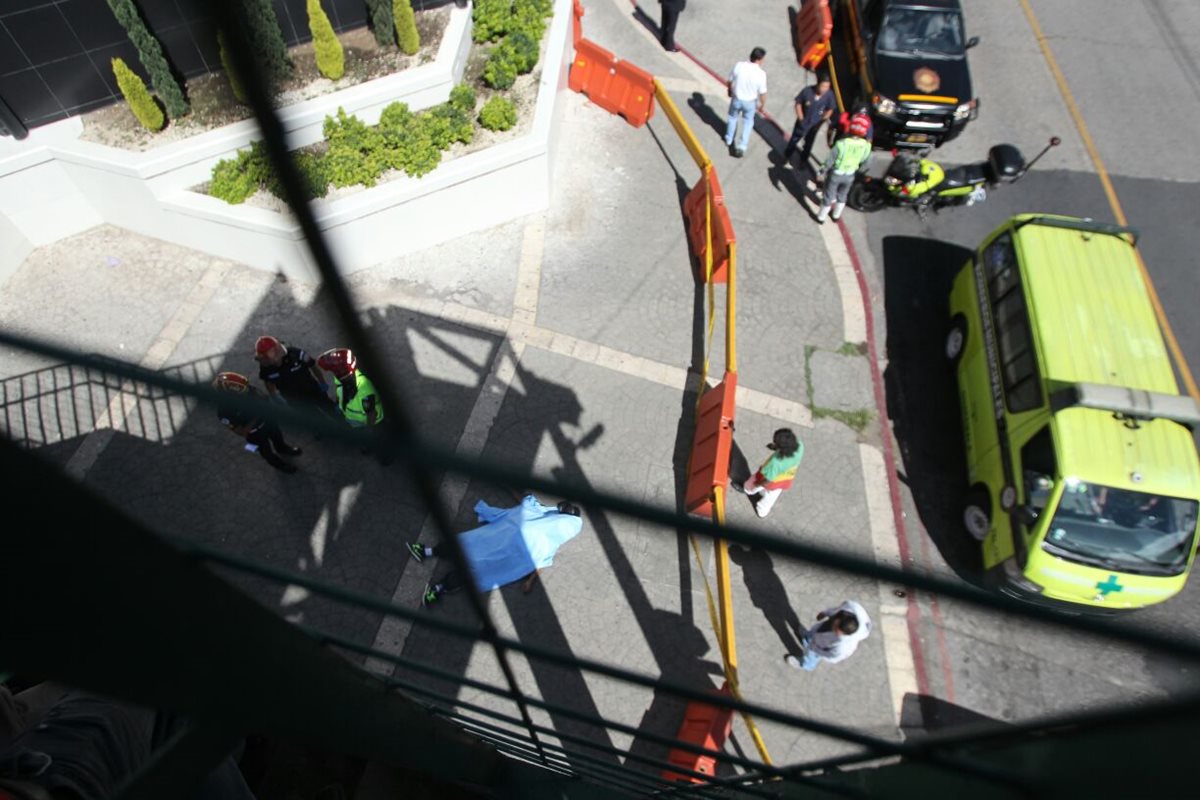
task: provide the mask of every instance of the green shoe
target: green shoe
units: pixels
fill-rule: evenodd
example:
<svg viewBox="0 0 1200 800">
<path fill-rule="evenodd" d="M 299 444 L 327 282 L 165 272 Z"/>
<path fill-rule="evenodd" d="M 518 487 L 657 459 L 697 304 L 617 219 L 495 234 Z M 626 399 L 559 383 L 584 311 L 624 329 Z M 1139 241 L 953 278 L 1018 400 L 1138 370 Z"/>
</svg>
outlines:
<svg viewBox="0 0 1200 800">
<path fill-rule="evenodd" d="M 442 593 L 440 586 L 438 585 L 427 584 L 422 599 L 422 605 L 427 606 L 431 605 L 439 599 Z"/>
<path fill-rule="evenodd" d="M 413 559 L 419 563 L 423 561 L 425 557 L 424 548 L 419 542 L 417 543 L 405 543 Z"/>
</svg>

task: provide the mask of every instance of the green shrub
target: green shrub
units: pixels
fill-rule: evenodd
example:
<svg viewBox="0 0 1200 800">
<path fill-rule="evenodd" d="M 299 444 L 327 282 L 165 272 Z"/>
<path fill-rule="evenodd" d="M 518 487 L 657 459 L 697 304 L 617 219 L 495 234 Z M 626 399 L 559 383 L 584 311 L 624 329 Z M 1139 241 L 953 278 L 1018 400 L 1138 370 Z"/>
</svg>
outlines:
<svg viewBox="0 0 1200 800">
<path fill-rule="evenodd" d="M 383 137 L 378 129 L 368 126 L 356 117 L 347 114 L 339 107 L 336 117 L 326 117 L 323 128 L 324 135 L 328 141 L 328 149 L 324 158 L 326 174 L 333 185 L 340 187 L 362 184 L 369 187 L 375 185 L 378 178 L 388 166 Z"/>
<path fill-rule="evenodd" d="M 550 16 L 553 11 L 553 0 L 514 0 L 514 10 L 519 12 L 525 8 L 530 8 L 538 12 L 541 16 L 546 17 Z"/>
<path fill-rule="evenodd" d="M 401 50 L 408 55 L 412 55 L 418 52 L 421 44 L 419 34 L 416 27 L 415 19 L 410 0 L 393 0 L 393 14 L 398 42 Z"/>
<path fill-rule="evenodd" d="M 260 143 L 256 142 L 247 150 L 239 151 L 234 158 L 221 160 L 214 168 L 209 194 L 232 204 L 240 204 L 256 192 L 269 178 L 269 168 L 264 149 Z"/>
<path fill-rule="evenodd" d="M 108 4 L 117 20 L 125 30 L 136 49 L 141 63 L 147 72 L 167 111 L 173 117 L 179 117 L 188 113 L 189 107 L 182 88 L 171 69 L 163 53 L 161 45 L 147 27 L 132 0 L 108 0 Z M 161 129 L 161 124 L 152 130 Z"/>
<path fill-rule="evenodd" d="M 512 13 L 512 0 L 475 0 L 473 8 L 473 39 L 477 42 L 488 42 L 497 40 L 507 32 Z"/>
<path fill-rule="evenodd" d="M 545 32 L 546 26 L 545 16 L 535 8 L 527 6 L 523 7 L 517 6 L 514 10 L 508 24 L 508 34 L 522 33 L 531 38 L 535 43 L 540 41 Z"/>
<path fill-rule="evenodd" d="M 486 85 L 493 88 L 503 90 L 510 88 L 514 83 L 518 73 L 517 65 L 513 60 L 510 52 L 501 45 L 494 48 L 490 54 L 483 72 L 483 79 Z"/>
<path fill-rule="evenodd" d="M 331 23 L 322 8 L 319 0 L 307 0 L 308 20 L 313 42 L 317 67 L 321 75 L 332 80 L 339 80 L 345 72 L 345 59 L 343 47 L 333 30 Z"/>
<path fill-rule="evenodd" d="M 517 112 L 513 102 L 501 96 L 493 96 L 482 108 L 479 117 L 480 124 L 487 129 L 502 131 L 511 129 L 517 123 Z"/>
<path fill-rule="evenodd" d="M 405 103 L 396 101 L 383 108 L 377 129 L 383 140 L 386 147 L 393 148 L 401 146 L 405 137 L 411 134 L 412 121 L 414 116 Z"/>
<path fill-rule="evenodd" d="M 220 60 L 234 96 L 239 102 L 244 104 L 248 102 L 243 84 L 237 76 L 233 64 L 229 57 L 226 39 L 223 32 L 218 29 L 217 38 Z"/>
<path fill-rule="evenodd" d="M 115 56 L 112 60 L 112 66 L 117 83 L 132 112 L 142 126 L 148 130 L 156 132 L 162 129 L 165 123 L 165 117 L 162 110 L 149 92 L 143 80 L 127 66 L 123 60 Z"/>
<path fill-rule="evenodd" d="M 434 145 L 441 150 L 445 150 L 454 142 L 469 143 L 473 136 L 473 125 L 469 116 L 459 108 L 449 104 L 443 104 L 422 115 L 422 123 Z"/>
<path fill-rule="evenodd" d="M 366 0 L 371 17 L 373 32 L 377 43 L 381 46 L 395 45 L 395 28 L 393 14 L 392 0 Z"/>
<path fill-rule="evenodd" d="M 328 186 L 329 180 L 325 170 L 325 164 L 323 158 L 315 153 L 299 152 L 291 155 L 293 163 L 300 175 L 303 184 L 304 198 L 308 200 L 319 197 L 324 197 L 328 192 Z M 264 183 L 266 190 L 280 199 L 285 199 L 282 185 L 276 173 L 272 170 L 268 170 Z"/>
<path fill-rule="evenodd" d="M 468 84 L 463 83 L 456 86 L 452 89 L 449 95 L 449 104 L 454 106 L 469 115 L 474 111 L 477 99 L 475 90 Z"/>
<path fill-rule="evenodd" d="M 531 71 L 536 65 L 539 59 L 539 48 L 538 41 L 519 31 L 509 33 L 499 47 L 508 53 L 509 60 L 516 66 L 518 73 L 525 74 Z"/>
</svg>

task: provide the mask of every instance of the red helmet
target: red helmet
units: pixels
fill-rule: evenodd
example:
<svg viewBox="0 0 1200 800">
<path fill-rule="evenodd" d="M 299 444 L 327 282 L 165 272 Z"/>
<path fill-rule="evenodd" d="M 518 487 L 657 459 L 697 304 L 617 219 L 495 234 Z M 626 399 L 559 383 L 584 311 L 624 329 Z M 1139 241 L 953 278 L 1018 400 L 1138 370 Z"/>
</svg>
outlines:
<svg viewBox="0 0 1200 800">
<path fill-rule="evenodd" d="M 869 132 L 871 125 L 870 117 L 864 113 L 857 113 L 851 118 L 848 131 L 850 135 L 861 137 L 865 137 Z"/>
<path fill-rule="evenodd" d="M 213 388 L 218 390 L 239 393 L 243 393 L 248 391 L 250 387 L 250 382 L 247 377 L 238 373 L 225 371 L 217 374 L 212 383 Z"/>
<path fill-rule="evenodd" d="M 335 348 L 327 351 L 320 356 L 317 362 L 320 368 L 331 373 L 339 379 L 354 373 L 356 369 L 356 359 L 352 351 L 346 348 Z"/>
<path fill-rule="evenodd" d="M 273 336 L 265 335 L 260 337 L 256 340 L 255 347 L 255 354 L 256 358 L 271 353 L 275 348 L 284 349 L 284 346 L 280 340 Z"/>
</svg>

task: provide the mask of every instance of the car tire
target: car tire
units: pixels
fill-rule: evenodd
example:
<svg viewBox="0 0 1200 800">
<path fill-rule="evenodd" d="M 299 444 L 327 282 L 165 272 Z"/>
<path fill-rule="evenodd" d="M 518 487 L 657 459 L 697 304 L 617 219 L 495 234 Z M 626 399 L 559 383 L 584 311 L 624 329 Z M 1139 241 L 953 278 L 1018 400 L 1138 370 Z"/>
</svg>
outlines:
<svg viewBox="0 0 1200 800">
<path fill-rule="evenodd" d="M 956 367 L 960 360 L 964 351 L 967 337 L 967 324 L 964 316 L 960 313 L 952 318 L 946 334 L 944 345 L 944 356 L 951 367 Z"/>
<path fill-rule="evenodd" d="M 986 537 L 990 529 L 991 521 L 991 503 L 990 496 L 985 487 L 980 484 L 972 488 L 967 494 L 962 507 L 962 518 L 963 524 L 968 534 L 977 541 L 982 542 Z"/>
</svg>

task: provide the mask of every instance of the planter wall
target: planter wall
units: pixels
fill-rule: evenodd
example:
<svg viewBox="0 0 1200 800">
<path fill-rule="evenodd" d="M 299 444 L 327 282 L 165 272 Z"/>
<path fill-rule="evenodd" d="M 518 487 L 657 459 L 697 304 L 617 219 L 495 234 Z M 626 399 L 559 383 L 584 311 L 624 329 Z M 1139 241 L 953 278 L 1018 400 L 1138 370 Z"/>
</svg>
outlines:
<svg viewBox="0 0 1200 800">
<path fill-rule="evenodd" d="M 297 225 L 288 215 L 253 207 L 231 205 L 187 189 L 209 179 L 214 164 L 258 138 L 256 125 L 248 120 L 140 154 L 77 140 L 82 123 L 70 119 L 37 129 L 25 141 L 0 140 L 0 213 L 8 222 L 0 225 L 0 279 L 10 252 L 46 244 L 104 222 L 297 279 L 310 280 L 316 277 Z M 532 132 L 514 141 L 449 161 L 422 179 L 403 178 L 332 202 L 316 201 L 314 209 L 344 272 L 351 273 L 397 256 L 548 207 L 551 148 L 556 122 L 555 101 L 569 67 L 570 0 L 556 0 L 555 15 L 551 21 Z M 386 104 L 400 99 L 416 110 L 443 102 L 462 75 L 470 47 L 470 7 L 454 9 L 435 62 L 279 110 L 293 148 L 320 140 L 322 119 L 340 107 L 373 124 Z"/>
</svg>

